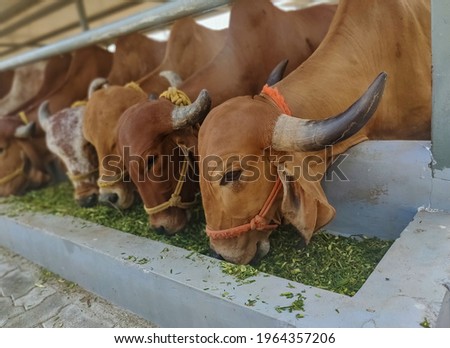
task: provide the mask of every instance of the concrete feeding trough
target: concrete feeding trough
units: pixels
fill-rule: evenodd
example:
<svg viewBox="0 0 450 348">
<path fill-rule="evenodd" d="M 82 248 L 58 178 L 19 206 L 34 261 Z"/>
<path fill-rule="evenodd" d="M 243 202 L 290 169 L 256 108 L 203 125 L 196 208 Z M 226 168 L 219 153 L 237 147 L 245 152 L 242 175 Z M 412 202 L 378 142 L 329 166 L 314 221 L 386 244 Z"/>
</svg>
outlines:
<svg viewBox="0 0 450 348">
<path fill-rule="evenodd" d="M 335 180 L 324 183 L 327 193 L 338 212 L 337 217 L 329 226 L 330 230 L 350 234 L 362 234 L 395 240 L 392 246 L 355 296 L 351 297 L 260 273 L 248 281 L 241 281 L 222 272 L 220 261 L 176 247 L 132 235 L 70 217 L 59 217 L 33 213 L 14 217 L 1 216 L 0 244 L 98 295 L 163 327 L 419 327 L 429 323 L 431 327 L 450 326 L 450 214 L 431 209 L 440 205 L 450 211 L 449 198 L 441 197 L 443 192 L 450 192 L 450 182 L 438 183 L 431 177 L 429 142 L 365 142 L 349 150 L 349 157 L 336 164 L 350 181 Z M 280 308 L 291 306 L 298 293 L 304 303 L 304 311 L 281 311 Z M 279 295 L 288 291 L 296 296 L 290 299 Z M 443 185 L 436 191 L 437 184 Z"/>
<path fill-rule="evenodd" d="M 337 233 L 374 236 L 395 241 L 360 290 L 352 297 L 339 294 L 272 276 L 260 274 L 250 279 L 255 282 L 240 282 L 222 272 L 219 261 L 178 248 L 69 217 L 64 218 L 39 214 L 25 214 L 15 217 L 0 215 L 0 244 L 98 295 L 163 327 L 419 327 L 429 323 L 430 327 L 450 327 L 450 159 L 448 155 L 450 122 L 450 75 L 448 71 L 450 48 L 446 35 L 450 29 L 450 3 L 446 0 L 432 0 L 433 117 L 432 130 L 433 153 L 430 142 L 412 141 L 365 142 L 349 150 L 349 158 L 334 164 L 349 179 L 325 181 L 324 187 L 332 205 L 336 207 L 337 216 L 326 228 Z M 132 18 L 111 28 L 101 28 L 94 39 L 90 33 L 0 63 L 0 70 L 10 68 L 91 43 L 115 32 L 139 28 L 129 26 L 129 21 L 137 21 Z M 160 23 L 164 8 L 166 20 L 171 20 L 191 9 L 195 2 L 186 0 L 157 10 L 145 27 Z M 304 302 L 304 311 L 280 311 L 276 308 L 289 307 L 293 300 L 279 295 L 288 291 L 301 296 Z M 196 1 L 210 8 L 210 1 Z M 214 7 L 228 2 L 215 0 Z M 7 212 L 9 207 L 0 205 L 0 211 Z"/>
</svg>

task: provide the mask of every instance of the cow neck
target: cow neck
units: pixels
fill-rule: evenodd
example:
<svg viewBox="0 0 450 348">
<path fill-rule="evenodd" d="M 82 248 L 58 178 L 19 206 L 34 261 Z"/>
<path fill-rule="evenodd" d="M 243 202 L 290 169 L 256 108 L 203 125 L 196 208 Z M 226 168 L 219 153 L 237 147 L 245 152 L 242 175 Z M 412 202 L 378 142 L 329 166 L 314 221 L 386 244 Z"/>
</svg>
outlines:
<svg viewBox="0 0 450 348">
<path fill-rule="evenodd" d="M 169 200 L 163 203 L 151 208 L 144 206 L 145 211 L 150 215 L 156 214 L 167 209 L 171 207 L 176 207 L 184 209 L 187 209 L 197 204 L 197 197 L 191 202 L 181 202 L 181 193 L 183 185 L 186 180 L 187 171 L 190 163 L 191 162 L 188 154 L 187 149 L 183 149 L 184 148 L 180 145 L 177 146 L 183 150 L 183 154 L 185 158 L 181 170 L 180 175 L 177 181 L 176 187 Z"/>
<path fill-rule="evenodd" d="M 266 217 L 273 205 L 282 187 L 281 179 L 278 176 L 273 188 L 260 211 L 256 216 L 252 218 L 250 222 L 245 224 L 221 230 L 213 230 L 207 224 L 206 229 L 206 234 L 212 239 L 231 239 L 253 230 L 258 230 L 263 231 L 272 230 L 279 226 L 276 224 L 270 224 L 270 221 Z M 266 84 L 263 88 L 261 95 L 273 103 L 286 115 L 292 115 L 291 111 L 284 98 L 277 89 L 271 87 Z"/>
</svg>

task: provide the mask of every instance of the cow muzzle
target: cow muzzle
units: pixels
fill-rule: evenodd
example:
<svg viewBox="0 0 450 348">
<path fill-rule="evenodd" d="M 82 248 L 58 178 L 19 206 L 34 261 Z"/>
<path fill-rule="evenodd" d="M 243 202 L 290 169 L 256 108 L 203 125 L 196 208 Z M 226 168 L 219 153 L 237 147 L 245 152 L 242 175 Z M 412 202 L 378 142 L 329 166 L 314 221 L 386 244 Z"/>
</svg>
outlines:
<svg viewBox="0 0 450 348">
<path fill-rule="evenodd" d="M 210 255 L 218 259 L 227 261 L 236 264 L 257 264 L 270 250 L 270 243 L 269 238 L 270 232 L 253 231 L 239 238 L 224 240 L 210 240 Z"/>
<path fill-rule="evenodd" d="M 183 229 L 186 225 L 190 218 L 190 211 L 188 210 L 175 207 L 171 207 L 158 213 L 149 216 L 149 226 L 153 229 L 158 233 L 162 234 L 171 235 L 175 234 Z"/>
</svg>

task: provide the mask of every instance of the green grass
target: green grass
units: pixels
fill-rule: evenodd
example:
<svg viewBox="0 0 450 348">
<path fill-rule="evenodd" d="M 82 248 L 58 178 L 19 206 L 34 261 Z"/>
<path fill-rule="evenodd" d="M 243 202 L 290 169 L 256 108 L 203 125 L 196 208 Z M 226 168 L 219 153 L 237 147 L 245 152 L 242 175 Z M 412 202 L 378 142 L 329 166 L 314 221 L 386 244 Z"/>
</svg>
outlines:
<svg viewBox="0 0 450 348">
<path fill-rule="evenodd" d="M 222 268 L 223 272 L 234 276 L 241 281 L 258 273 L 263 272 L 281 277 L 290 280 L 352 296 L 357 292 L 391 245 L 392 241 L 383 241 L 376 238 L 347 238 L 330 234 L 323 231 L 315 235 L 307 247 L 302 246 L 296 230 L 290 226 L 282 226 L 272 233 L 271 242 L 271 252 L 256 266 L 238 266 L 222 262 Z M 182 232 L 170 237 L 159 234 L 149 228 L 147 215 L 140 203 L 123 212 L 104 206 L 98 206 L 91 208 L 81 208 L 77 206 L 72 197 L 73 191 L 71 184 L 66 182 L 61 184 L 30 192 L 24 196 L 7 198 L 2 201 L 11 205 L 10 215 L 25 212 L 42 212 L 62 216 L 73 216 L 119 230 L 155 240 L 203 254 L 208 254 L 209 248 L 208 240 L 204 232 L 205 222 L 202 208 L 199 206 L 193 209 L 190 224 Z"/>
</svg>

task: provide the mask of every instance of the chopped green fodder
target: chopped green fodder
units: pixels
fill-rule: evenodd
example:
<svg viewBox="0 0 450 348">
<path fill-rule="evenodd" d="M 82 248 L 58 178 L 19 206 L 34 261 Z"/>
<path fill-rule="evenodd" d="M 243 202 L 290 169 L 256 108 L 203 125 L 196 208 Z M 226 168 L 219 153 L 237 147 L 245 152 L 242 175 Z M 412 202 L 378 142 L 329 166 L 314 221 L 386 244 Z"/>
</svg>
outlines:
<svg viewBox="0 0 450 348">
<path fill-rule="evenodd" d="M 383 241 L 376 238 L 347 238 L 322 232 L 316 234 L 307 247 L 303 245 L 295 229 L 290 226 L 281 226 L 271 235 L 271 250 L 267 256 L 263 258 L 257 266 L 238 266 L 223 262 L 222 267 L 223 272 L 234 276 L 241 281 L 262 272 L 278 276 L 286 279 L 352 296 L 357 292 L 391 245 L 392 241 Z M 190 223 L 182 232 L 170 237 L 156 233 L 148 227 L 148 218 L 140 202 L 123 212 L 104 206 L 98 206 L 91 208 L 79 208 L 73 199 L 73 189 L 70 183 L 66 182 L 40 190 L 32 191 L 23 196 L 9 198 L 2 201 L 11 205 L 10 215 L 16 215 L 22 212 L 42 212 L 62 216 L 73 216 L 119 230 L 180 247 L 195 252 L 208 255 L 209 243 L 204 231 L 205 225 L 203 210 L 200 205 L 193 209 Z"/>
</svg>

